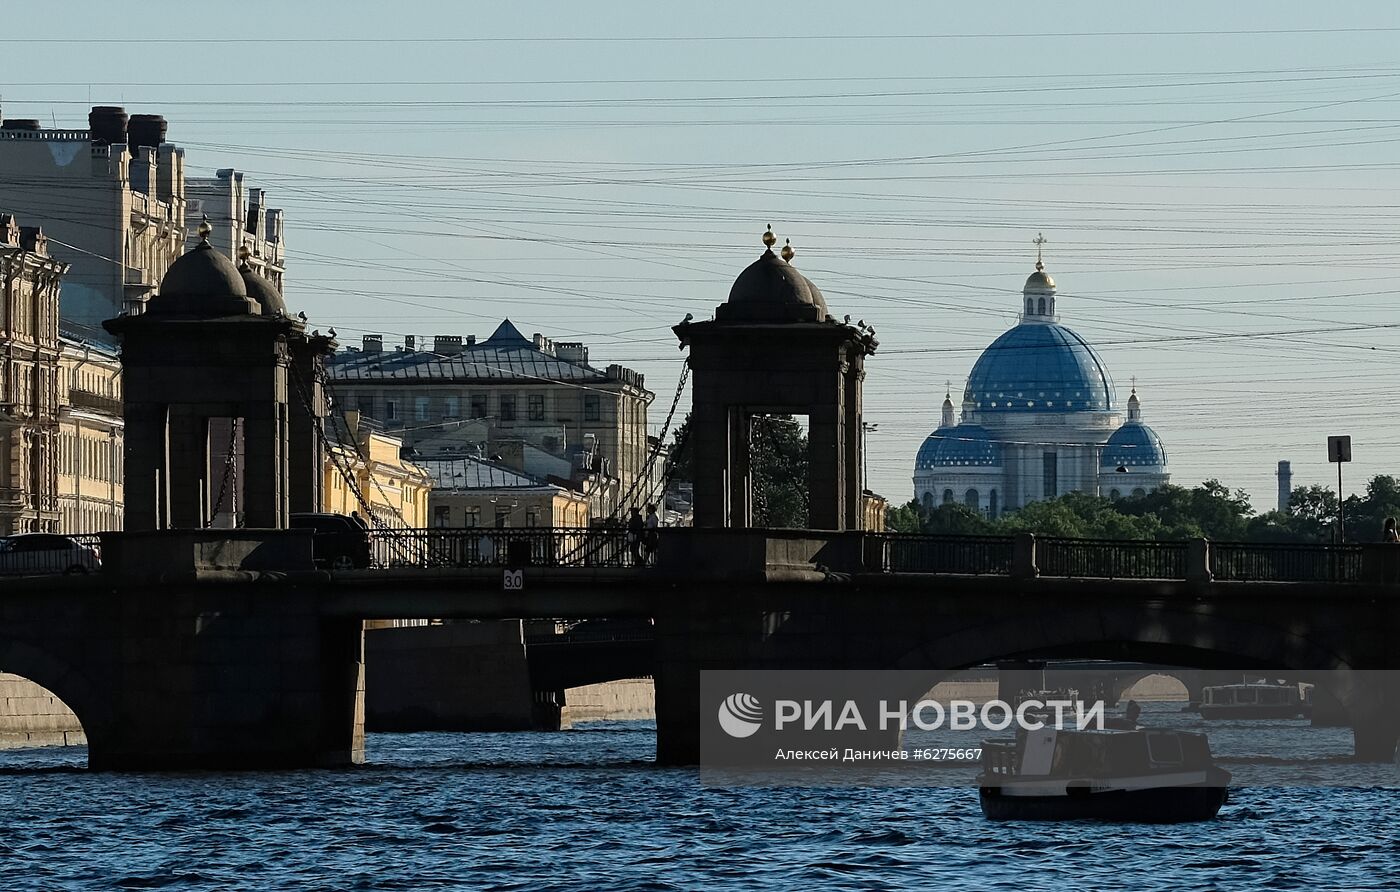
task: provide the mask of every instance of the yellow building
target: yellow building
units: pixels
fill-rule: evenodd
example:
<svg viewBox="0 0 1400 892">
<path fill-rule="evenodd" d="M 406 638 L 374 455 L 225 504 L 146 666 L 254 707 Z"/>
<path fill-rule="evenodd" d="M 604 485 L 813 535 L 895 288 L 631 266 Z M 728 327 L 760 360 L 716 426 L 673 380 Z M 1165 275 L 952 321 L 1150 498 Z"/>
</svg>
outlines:
<svg viewBox="0 0 1400 892">
<path fill-rule="evenodd" d="M 402 456 L 403 445 L 400 439 L 386 434 L 354 410 L 344 415 L 349 441 L 332 446 L 326 463 L 322 507 L 324 511 L 346 515 L 357 512 L 364 517 L 366 502 L 378 524 L 390 527 L 420 529 L 428 526 L 428 501 L 432 478 L 427 470 Z"/>
<path fill-rule="evenodd" d="M 77 533 L 122 530 L 124 505 L 123 456 L 124 431 L 120 359 L 114 354 L 94 345 L 63 336 L 59 361 L 59 393 L 57 498 L 61 533 Z"/>
<path fill-rule="evenodd" d="M 58 385 L 59 352 L 58 327 L 59 282 L 68 266 L 48 255 L 46 238 L 39 228 L 21 227 L 12 215 L 0 215 L 0 536 L 19 532 L 56 531 L 58 521 L 56 461 L 59 392 Z"/>
<path fill-rule="evenodd" d="M 514 469 L 473 456 L 457 456 L 421 460 L 435 480 L 429 499 L 432 528 L 464 528 L 483 527 L 506 528 L 585 528 L 590 522 L 590 500 L 587 494 L 531 476 Z"/>
</svg>

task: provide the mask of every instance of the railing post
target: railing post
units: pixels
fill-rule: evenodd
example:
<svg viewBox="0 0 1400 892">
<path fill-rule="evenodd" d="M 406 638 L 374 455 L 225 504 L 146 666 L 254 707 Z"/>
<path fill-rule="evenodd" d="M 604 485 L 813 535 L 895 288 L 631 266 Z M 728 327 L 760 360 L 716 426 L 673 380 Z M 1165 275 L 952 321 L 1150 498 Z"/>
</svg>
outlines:
<svg viewBox="0 0 1400 892">
<path fill-rule="evenodd" d="M 1016 578 L 1030 579 L 1038 577 L 1039 571 L 1036 562 L 1036 538 L 1033 533 L 1023 532 L 1015 535 L 1012 547 L 1011 575 Z"/>
<path fill-rule="evenodd" d="M 1204 538 L 1197 538 L 1189 541 L 1187 545 L 1186 564 L 1186 578 L 1187 582 L 1208 583 L 1213 579 L 1210 556 L 1210 542 Z"/>
</svg>

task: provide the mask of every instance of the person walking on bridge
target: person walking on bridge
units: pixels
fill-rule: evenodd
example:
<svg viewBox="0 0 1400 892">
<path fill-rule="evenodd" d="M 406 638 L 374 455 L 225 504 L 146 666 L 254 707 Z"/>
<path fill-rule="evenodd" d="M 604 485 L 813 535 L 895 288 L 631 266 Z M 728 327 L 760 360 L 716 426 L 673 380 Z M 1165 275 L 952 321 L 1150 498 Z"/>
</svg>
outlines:
<svg viewBox="0 0 1400 892">
<path fill-rule="evenodd" d="M 642 554 L 643 538 L 645 526 L 638 506 L 632 506 L 627 521 L 627 539 L 633 567 L 642 563 Z"/>
</svg>

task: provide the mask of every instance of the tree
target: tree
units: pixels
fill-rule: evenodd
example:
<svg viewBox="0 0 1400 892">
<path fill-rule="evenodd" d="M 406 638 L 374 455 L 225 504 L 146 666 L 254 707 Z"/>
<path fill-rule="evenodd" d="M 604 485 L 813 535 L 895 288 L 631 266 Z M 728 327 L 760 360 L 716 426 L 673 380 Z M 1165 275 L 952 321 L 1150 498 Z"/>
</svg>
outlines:
<svg viewBox="0 0 1400 892">
<path fill-rule="evenodd" d="M 901 533 L 918 533 L 923 531 L 923 520 L 920 507 L 917 500 L 912 500 L 903 506 L 886 508 L 886 531 Z"/>
<path fill-rule="evenodd" d="M 750 448 L 750 475 L 753 500 L 751 521 L 754 527 L 807 527 L 809 520 L 808 464 L 808 438 L 798 422 L 790 415 L 758 415 L 751 419 Z M 688 413 L 675 431 L 669 453 L 671 478 L 693 482 L 693 448 L 690 438 L 692 416 Z"/>
</svg>

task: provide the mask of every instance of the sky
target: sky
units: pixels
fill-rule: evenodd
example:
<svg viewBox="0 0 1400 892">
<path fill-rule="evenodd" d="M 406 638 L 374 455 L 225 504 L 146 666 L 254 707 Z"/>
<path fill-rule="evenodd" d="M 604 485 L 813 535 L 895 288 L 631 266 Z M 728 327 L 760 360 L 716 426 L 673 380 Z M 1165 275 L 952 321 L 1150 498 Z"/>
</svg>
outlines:
<svg viewBox="0 0 1400 892">
<path fill-rule="evenodd" d="M 193 176 L 235 166 L 286 212 L 287 302 L 353 344 L 363 335 L 487 334 L 507 315 L 525 332 L 589 343 L 593 364 L 619 362 L 643 372 L 656 397 L 650 421 L 659 434 L 685 357 L 669 329 L 688 312 L 705 319 L 760 250 L 766 224 L 797 249 L 796 264 L 823 290 L 832 312 L 872 323 L 881 344 L 865 379 L 871 487 L 898 504 L 912 496 L 913 456 L 937 421 L 947 381 L 957 396 L 980 351 L 1014 322 L 1041 232 L 1062 320 L 1096 345 L 1115 381 L 1120 407 L 1135 380 L 1146 420 L 1165 441 L 1174 482 L 1191 485 L 1212 477 L 1249 492 L 1261 511 L 1274 507 L 1276 461 L 1291 460 L 1296 484 L 1337 484 L 1325 452 L 1328 434 L 1351 435 L 1355 461 L 1344 470 L 1349 493 L 1377 473 L 1400 473 L 1391 385 L 1400 369 L 1400 317 L 1395 313 L 1400 191 L 1400 7 L 1376 2 L 1333 7 L 1314 4 L 700 4 L 270 3 L 160 5 L 69 0 L 59 21 L 46 14 L 8 22 L 0 40 L 3 115 L 81 127 L 93 103 L 164 115 Z"/>
</svg>

